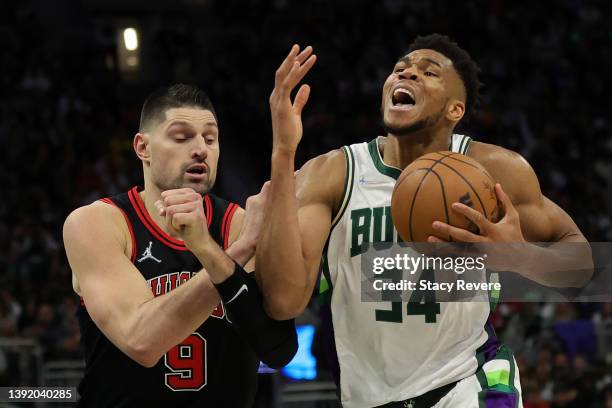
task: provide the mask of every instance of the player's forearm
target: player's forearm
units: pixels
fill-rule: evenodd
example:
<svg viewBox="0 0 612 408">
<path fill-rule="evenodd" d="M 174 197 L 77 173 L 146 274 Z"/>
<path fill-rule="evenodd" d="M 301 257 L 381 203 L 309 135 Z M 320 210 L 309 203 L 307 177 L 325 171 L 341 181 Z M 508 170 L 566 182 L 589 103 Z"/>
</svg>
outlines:
<svg viewBox="0 0 612 408">
<path fill-rule="evenodd" d="M 296 197 L 294 170 L 294 155 L 286 152 L 275 152 L 272 157 L 272 169 L 270 198 L 263 230 L 256 251 L 256 269 L 260 286 L 264 295 L 266 311 L 274 318 L 287 319 L 299 314 L 305 305 L 304 299 L 309 296 L 307 277 L 303 255 L 298 216 L 298 205 Z"/>
<path fill-rule="evenodd" d="M 255 254 L 255 247 L 244 243 L 239 240 L 235 242 L 230 246 L 226 250 L 227 255 L 231 258 L 237 263 L 241 266 L 244 267 Z"/>
<path fill-rule="evenodd" d="M 531 245 L 527 247 L 525 256 L 521 256 L 522 262 L 519 262 L 517 272 L 523 276 L 540 284 L 553 287 L 582 287 L 589 281 L 593 273 L 593 262 L 591 249 L 585 238 L 580 234 L 572 234 L 563 238 L 558 242 L 546 247 Z"/>
<path fill-rule="evenodd" d="M 195 276 L 172 291 L 144 302 L 134 310 L 125 334 L 127 348 L 126 353 L 141 364 L 147 366 L 152 366 L 171 348 L 185 339 L 192 333 L 204 322 L 219 303 L 220 299 L 213 284 L 205 271 L 200 271 Z"/>
<path fill-rule="evenodd" d="M 234 263 L 226 253 L 210 239 L 197 248 L 190 248 L 202 264 L 206 266 L 206 271 L 201 271 L 192 278 L 171 292 L 145 302 L 139 306 L 131 320 L 132 324 L 128 333 L 128 347 L 129 351 L 148 364 L 155 364 L 159 358 L 171 348 L 182 341 L 192 333 L 203 323 L 218 304 L 220 299 L 214 285 L 223 281 L 234 272 Z"/>
</svg>

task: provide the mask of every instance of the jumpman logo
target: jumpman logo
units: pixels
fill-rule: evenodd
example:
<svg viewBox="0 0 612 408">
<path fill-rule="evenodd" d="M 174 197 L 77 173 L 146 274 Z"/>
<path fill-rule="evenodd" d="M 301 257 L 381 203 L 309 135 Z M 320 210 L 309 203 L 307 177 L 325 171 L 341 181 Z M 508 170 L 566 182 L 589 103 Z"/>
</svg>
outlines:
<svg viewBox="0 0 612 408">
<path fill-rule="evenodd" d="M 151 259 L 159 263 L 163 262 L 152 255 L 152 241 L 149 241 L 149 245 L 143 253 L 140 259 L 137 259 L 139 263 L 147 259 Z"/>
</svg>

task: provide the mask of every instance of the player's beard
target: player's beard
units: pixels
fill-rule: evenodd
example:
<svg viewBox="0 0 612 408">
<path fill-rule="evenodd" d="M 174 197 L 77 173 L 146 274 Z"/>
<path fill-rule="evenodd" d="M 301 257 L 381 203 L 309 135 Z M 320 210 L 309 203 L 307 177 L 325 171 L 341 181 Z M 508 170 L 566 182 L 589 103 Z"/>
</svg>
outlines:
<svg viewBox="0 0 612 408">
<path fill-rule="evenodd" d="M 155 183 L 159 190 L 160 191 L 164 191 L 173 189 L 177 189 L 189 187 L 194 189 L 198 193 L 203 196 L 209 193 L 212 189 L 215 183 L 216 175 L 211 172 L 209 166 L 208 179 L 200 182 L 188 182 L 185 178 L 185 172 L 187 166 L 182 170 L 181 174 L 173 179 L 159 178 Z"/>
<path fill-rule="evenodd" d="M 396 136 L 409 135 L 421 130 L 425 129 L 438 122 L 444 114 L 445 108 L 443 107 L 437 114 L 433 114 L 429 116 L 411 124 L 406 126 L 394 126 L 386 122 L 384 118 L 384 112 L 381 112 L 382 120 L 382 125 L 384 130 L 387 134 L 391 134 Z"/>
</svg>

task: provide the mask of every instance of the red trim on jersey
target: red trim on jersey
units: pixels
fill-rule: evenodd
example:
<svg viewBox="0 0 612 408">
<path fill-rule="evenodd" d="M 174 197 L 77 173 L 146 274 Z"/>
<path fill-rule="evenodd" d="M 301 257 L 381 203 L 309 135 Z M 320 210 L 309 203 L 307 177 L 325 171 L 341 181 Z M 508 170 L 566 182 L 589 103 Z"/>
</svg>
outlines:
<svg viewBox="0 0 612 408">
<path fill-rule="evenodd" d="M 137 187 L 133 187 L 128 193 L 128 196 L 139 218 L 144 225 L 160 242 L 173 249 L 184 251 L 188 251 L 188 249 L 183 242 L 172 237 L 162 230 L 151 218 L 138 193 Z"/>
<path fill-rule="evenodd" d="M 222 221 L 222 234 L 224 249 L 228 249 L 229 239 L 229 235 L 231 224 L 232 219 L 234 214 L 238 208 L 238 204 L 231 203 L 228 207 Z"/>
<path fill-rule="evenodd" d="M 98 201 L 100 201 L 112 205 L 120 210 L 127 224 L 132 244 L 132 249 L 130 259 L 132 263 L 135 261 L 136 253 L 137 253 L 135 236 L 132 225 L 127 215 L 123 209 L 119 207 L 116 203 L 109 198 L 103 198 Z"/>
<path fill-rule="evenodd" d="M 207 226 L 209 229 L 213 218 L 213 212 L 212 214 L 213 209 L 211 201 L 209 196 L 205 194 L 204 198 L 205 208 L 205 213 L 207 222 Z"/>
</svg>

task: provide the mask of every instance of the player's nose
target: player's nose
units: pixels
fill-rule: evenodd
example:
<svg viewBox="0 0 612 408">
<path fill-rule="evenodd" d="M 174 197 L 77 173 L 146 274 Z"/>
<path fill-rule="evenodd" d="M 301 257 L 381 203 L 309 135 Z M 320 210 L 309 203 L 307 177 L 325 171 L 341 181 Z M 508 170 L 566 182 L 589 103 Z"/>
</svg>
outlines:
<svg viewBox="0 0 612 408">
<path fill-rule="evenodd" d="M 191 153 L 192 158 L 199 158 L 204 159 L 207 157 L 208 151 L 208 145 L 205 138 L 206 137 L 200 136 L 197 137 L 193 139 L 195 139 L 192 150 L 192 155 Z"/>
<path fill-rule="evenodd" d="M 418 73 L 417 68 L 413 65 L 411 65 L 406 67 L 398 73 L 399 78 L 402 79 L 406 79 L 417 80 L 418 78 Z"/>
</svg>

